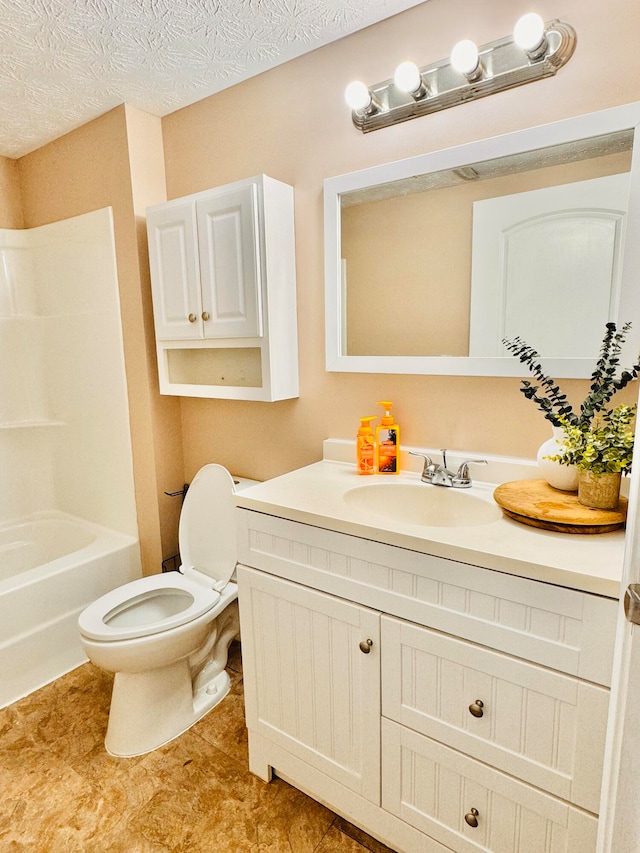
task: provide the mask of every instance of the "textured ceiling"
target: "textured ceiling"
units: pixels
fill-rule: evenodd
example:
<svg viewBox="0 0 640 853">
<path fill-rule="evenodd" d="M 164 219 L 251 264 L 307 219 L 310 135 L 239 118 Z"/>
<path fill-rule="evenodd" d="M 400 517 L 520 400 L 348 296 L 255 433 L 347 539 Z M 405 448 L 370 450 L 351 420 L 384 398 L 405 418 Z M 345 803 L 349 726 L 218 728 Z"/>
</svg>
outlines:
<svg viewBox="0 0 640 853">
<path fill-rule="evenodd" d="M 124 102 L 161 117 L 283 62 L 418 4 L 424 0 L 0 0 L 0 154 L 16 159 Z"/>
</svg>

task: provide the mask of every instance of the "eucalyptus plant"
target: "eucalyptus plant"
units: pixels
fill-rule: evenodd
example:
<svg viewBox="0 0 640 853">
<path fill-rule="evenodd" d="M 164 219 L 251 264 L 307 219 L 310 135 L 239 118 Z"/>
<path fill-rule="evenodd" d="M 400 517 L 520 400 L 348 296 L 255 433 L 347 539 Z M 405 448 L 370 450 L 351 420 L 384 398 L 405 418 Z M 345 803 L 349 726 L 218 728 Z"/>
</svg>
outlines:
<svg viewBox="0 0 640 853">
<path fill-rule="evenodd" d="M 626 322 L 619 331 L 614 322 L 606 323 L 606 328 L 595 369 L 592 375 L 589 393 L 581 405 L 579 412 L 575 411 L 556 381 L 547 375 L 541 366 L 539 353 L 518 336 L 512 339 L 503 339 L 503 345 L 528 367 L 538 384 L 526 380 L 522 381 L 520 390 L 528 399 L 532 399 L 547 419 L 555 426 L 562 426 L 566 433 L 567 427 L 588 428 L 596 414 L 604 411 L 615 393 L 624 388 L 640 374 L 640 363 L 636 363 L 630 368 L 620 370 L 620 352 L 632 323 Z"/>
<path fill-rule="evenodd" d="M 563 429 L 564 439 L 559 453 L 548 457 L 551 461 L 555 461 L 565 465 L 574 465 L 580 470 L 588 470 L 597 475 L 608 473 L 630 474 L 633 454 L 634 436 L 633 424 L 638 406 L 634 405 L 620 405 L 610 410 L 597 414 L 591 424 L 571 424 L 564 416 L 560 416 L 560 424 Z"/>
<path fill-rule="evenodd" d="M 558 384 L 543 371 L 537 352 L 519 337 L 503 340 L 504 345 L 527 366 L 538 384 L 523 379 L 520 390 L 525 396 L 534 401 L 547 420 L 563 430 L 563 441 L 558 454 L 545 457 L 564 465 L 574 465 L 580 470 L 588 470 L 597 475 L 605 473 L 630 473 L 634 440 L 633 422 L 636 415 L 637 406 L 620 405 L 612 409 L 606 408 L 614 395 L 625 387 L 640 374 L 640 362 L 627 369 L 620 369 L 620 352 L 632 323 L 626 322 L 619 331 L 614 322 L 607 324 L 595 369 L 592 375 L 589 392 L 577 412 L 572 406 Z"/>
</svg>

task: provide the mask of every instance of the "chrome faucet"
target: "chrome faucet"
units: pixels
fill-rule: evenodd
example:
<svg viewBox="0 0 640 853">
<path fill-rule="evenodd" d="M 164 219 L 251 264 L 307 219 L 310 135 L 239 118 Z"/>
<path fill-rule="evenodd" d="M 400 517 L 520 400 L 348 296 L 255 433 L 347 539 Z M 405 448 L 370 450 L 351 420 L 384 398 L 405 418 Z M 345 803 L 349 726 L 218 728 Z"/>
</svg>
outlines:
<svg viewBox="0 0 640 853">
<path fill-rule="evenodd" d="M 473 464 L 487 464 L 487 459 L 471 459 L 463 461 L 459 466 L 455 474 L 447 468 L 446 448 L 441 450 L 443 460 L 442 464 L 435 464 L 430 456 L 409 450 L 410 455 L 418 456 L 425 460 L 421 477 L 422 482 L 438 486 L 457 488 L 469 488 L 472 484 L 468 465 Z"/>
</svg>

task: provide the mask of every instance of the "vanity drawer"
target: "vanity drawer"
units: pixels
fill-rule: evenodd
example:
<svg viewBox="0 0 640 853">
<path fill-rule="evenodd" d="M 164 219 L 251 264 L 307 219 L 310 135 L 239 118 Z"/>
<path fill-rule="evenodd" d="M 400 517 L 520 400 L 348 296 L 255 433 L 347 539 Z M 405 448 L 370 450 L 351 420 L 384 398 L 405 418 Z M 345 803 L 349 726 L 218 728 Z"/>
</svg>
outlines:
<svg viewBox="0 0 640 853">
<path fill-rule="evenodd" d="M 383 715 L 468 754 L 593 812 L 598 812 L 609 695 L 608 690 L 509 656 L 398 619 L 382 617 L 382 651 Z"/>
<path fill-rule="evenodd" d="M 458 853 L 474 853 L 479 850 L 494 853 L 593 853 L 596 846 L 597 818 L 426 737 L 388 720 L 383 720 L 382 736 L 383 762 L 382 802 L 385 809 Z"/>
</svg>

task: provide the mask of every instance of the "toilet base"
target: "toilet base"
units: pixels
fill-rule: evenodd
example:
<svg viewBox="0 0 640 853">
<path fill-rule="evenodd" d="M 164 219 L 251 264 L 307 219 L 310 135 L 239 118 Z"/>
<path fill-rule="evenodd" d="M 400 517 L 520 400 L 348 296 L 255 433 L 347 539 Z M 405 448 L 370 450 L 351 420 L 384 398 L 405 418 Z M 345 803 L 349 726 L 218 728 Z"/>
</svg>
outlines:
<svg viewBox="0 0 640 853">
<path fill-rule="evenodd" d="M 231 685 L 229 675 L 224 669 L 196 691 L 194 696 L 190 667 L 186 659 L 146 673 L 116 673 L 114 681 L 108 725 L 105 741 L 105 747 L 110 756 L 126 758 L 146 754 L 178 737 L 217 705 L 228 694 Z"/>
</svg>

